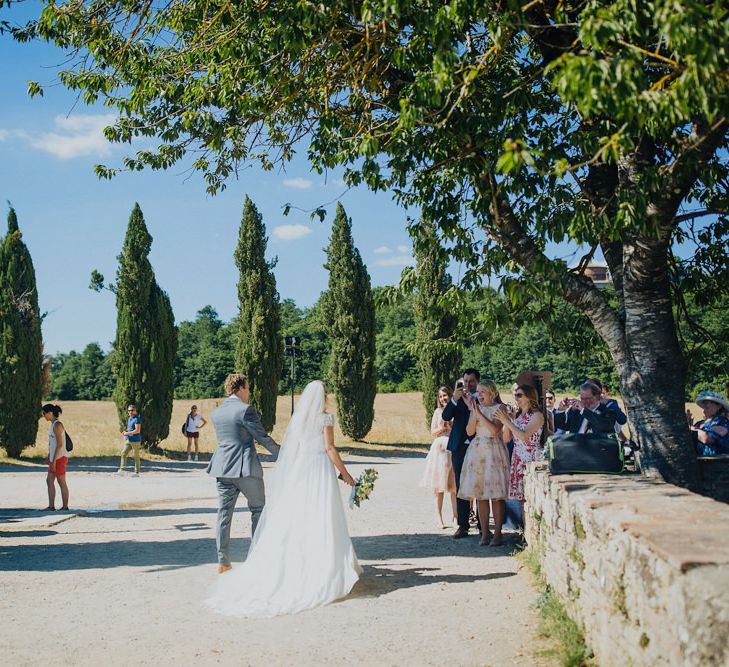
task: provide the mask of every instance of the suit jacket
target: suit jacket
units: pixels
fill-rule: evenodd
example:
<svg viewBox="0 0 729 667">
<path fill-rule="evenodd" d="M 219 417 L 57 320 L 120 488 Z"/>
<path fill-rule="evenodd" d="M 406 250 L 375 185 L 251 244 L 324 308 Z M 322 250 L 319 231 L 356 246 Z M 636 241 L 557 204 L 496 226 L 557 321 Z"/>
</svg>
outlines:
<svg viewBox="0 0 729 667">
<path fill-rule="evenodd" d="M 583 419 L 587 419 L 590 429 L 594 433 L 615 433 L 615 424 L 616 420 L 615 413 L 603 404 L 599 404 L 595 410 L 596 411 L 588 410 L 579 411 L 575 409 L 570 409 L 564 412 L 556 412 L 554 415 L 554 427 L 570 433 L 578 433 L 582 424 Z"/>
<path fill-rule="evenodd" d="M 212 413 L 211 418 L 215 428 L 218 445 L 206 470 L 211 476 L 225 478 L 251 477 L 263 478 L 263 470 L 255 448 L 254 440 L 266 447 L 276 459 L 280 448 L 278 444 L 268 435 L 262 425 L 255 409 L 250 405 L 243 402 L 236 395 L 230 395 Z"/>
<path fill-rule="evenodd" d="M 466 433 L 466 429 L 470 414 L 470 410 L 463 400 L 459 399 L 455 406 L 451 399 L 442 411 L 442 420 L 452 422 L 447 448 L 449 451 L 454 452 L 462 448 L 464 449 L 468 447 L 470 439 Z"/>
</svg>

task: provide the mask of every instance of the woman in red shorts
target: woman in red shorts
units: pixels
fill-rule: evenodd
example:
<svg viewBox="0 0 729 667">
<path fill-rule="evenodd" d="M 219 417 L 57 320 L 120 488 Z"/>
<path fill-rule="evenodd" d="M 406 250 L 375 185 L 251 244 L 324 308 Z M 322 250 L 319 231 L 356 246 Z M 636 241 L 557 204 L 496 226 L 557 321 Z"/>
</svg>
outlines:
<svg viewBox="0 0 729 667">
<path fill-rule="evenodd" d="M 55 510 L 55 498 L 56 494 L 55 485 L 56 479 L 61 490 L 62 500 L 62 510 L 68 510 L 69 492 L 66 482 L 66 470 L 69 454 L 66 448 L 66 436 L 63 424 L 58 420 L 62 411 L 60 405 L 46 404 L 41 407 L 43 416 L 47 421 L 52 422 L 49 435 L 49 457 L 47 481 L 49 504 L 46 510 L 51 511 Z"/>
</svg>

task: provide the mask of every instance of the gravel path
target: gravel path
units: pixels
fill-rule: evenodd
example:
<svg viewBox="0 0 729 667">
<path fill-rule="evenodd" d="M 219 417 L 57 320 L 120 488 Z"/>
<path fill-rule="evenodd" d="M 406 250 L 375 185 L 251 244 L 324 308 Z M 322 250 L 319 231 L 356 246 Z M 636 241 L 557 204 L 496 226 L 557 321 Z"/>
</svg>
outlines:
<svg viewBox="0 0 729 667">
<path fill-rule="evenodd" d="M 139 478 L 113 476 L 114 463 L 88 466 L 73 460 L 69 470 L 72 513 L 44 513 L 24 508 L 45 506 L 45 474 L 42 466 L 0 467 L 0 619 L 0 654 L 5 665 L 277 665 L 526 665 L 545 664 L 534 656 L 535 594 L 528 575 L 511 555 L 514 535 L 503 548 L 479 548 L 476 537 L 456 541 L 433 525 L 431 495 L 416 486 L 424 464 L 420 458 L 351 458 L 347 462 L 355 476 L 365 466 L 375 466 L 381 474 L 371 501 L 348 513 L 350 531 L 365 573 L 349 597 L 332 605 L 294 616 L 263 620 L 242 620 L 217 616 L 202 605 L 206 590 L 216 575 L 214 533 L 216 500 L 214 482 L 204 472 L 204 464 L 149 464 Z M 241 561 L 249 545 L 250 517 L 242 502 L 233 523 L 233 555 Z"/>
</svg>

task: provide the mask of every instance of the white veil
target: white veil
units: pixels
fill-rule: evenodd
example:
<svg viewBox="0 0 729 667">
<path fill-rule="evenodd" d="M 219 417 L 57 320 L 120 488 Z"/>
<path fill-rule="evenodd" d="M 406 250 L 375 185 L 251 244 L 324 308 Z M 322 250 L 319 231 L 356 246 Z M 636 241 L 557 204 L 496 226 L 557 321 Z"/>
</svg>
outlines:
<svg viewBox="0 0 729 667">
<path fill-rule="evenodd" d="M 282 441 L 279 456 L 275 465 L 268 495 L 272 500 L 286 488 L 290 488 L 295 477 L 300 475 L 307 459 L 316 451 L 323 452 L 323 439 L 322 422 L 326 399 L 326 391 L 323 382 L 316 380 L 307 384 L 297 404 Z"/>
</svg>

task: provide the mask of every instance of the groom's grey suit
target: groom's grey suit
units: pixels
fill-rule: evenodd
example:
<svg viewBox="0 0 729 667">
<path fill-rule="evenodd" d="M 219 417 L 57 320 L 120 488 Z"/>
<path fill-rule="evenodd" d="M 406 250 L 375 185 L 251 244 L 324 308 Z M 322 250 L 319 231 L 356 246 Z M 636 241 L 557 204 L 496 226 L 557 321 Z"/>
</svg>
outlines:
<svg viewBox="0 0 729 667">
<path fill-rule="evenodd" d="M 209 475 L 216 477 L 219 497 L 217 531 L 216 540 L 219 565 L 230 565 L 229 549 L 231 524 L 238 495 L 242 493 L 247 499 L 252 519 L 252 533 L 254 532 L 265 503 L 265 494 L 263 480 L 263 470 L 255 448 L 254 439 L 266 447 L 276 460 L 280 447 L 266 432 L 254 408 L 234 395 L 230 395 L 212 413 L 211 418 L 215 428 L 218 444 L 207 469 Z"/>
</svg>

